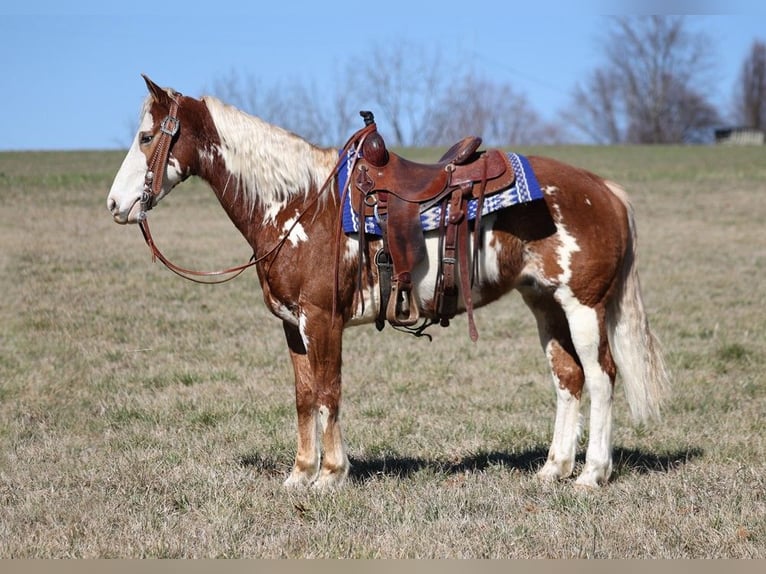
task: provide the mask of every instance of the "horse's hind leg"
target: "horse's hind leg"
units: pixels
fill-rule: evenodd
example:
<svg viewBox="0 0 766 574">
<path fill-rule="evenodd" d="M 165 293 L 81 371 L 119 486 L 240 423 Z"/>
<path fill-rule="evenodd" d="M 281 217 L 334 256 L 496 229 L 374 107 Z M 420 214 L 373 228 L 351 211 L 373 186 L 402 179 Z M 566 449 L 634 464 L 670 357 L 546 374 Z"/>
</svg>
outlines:
<svg viewBox="0 0 766 574">
<path fill-rule="evenodd" d="M 578 486 L 596 487 L 607 482 L 612 472 L 612 409 L 613 391 L 616 369 L 609 347 L 606 333 L 604 304 L 600 303 L 593 307 L 582 304 L 575 297 L 565 300 L 564 308 L 569 324 L 571 339 L 582 367 L 585 379 L 585 387 L 588 392 L 591 404 L 590 409 L 589 434 L 585 465 L 576 482 Z"/>
<path fill-rule="evenodd" d="M 568 477 L 573 471 L 580 428 L 580 403 L 584 380 L 583 370 L 578 360 L 571 340 L 567 318 L 556 302 L 552 300 L 525 296 L 525 301 L 533 312 L 537 321 L 540 341 L 549 364 L 557 397 L 556 415 L 552 440 L 546 463 L 538 472 L 539 478 L 549 481 Z"/>
</svg>

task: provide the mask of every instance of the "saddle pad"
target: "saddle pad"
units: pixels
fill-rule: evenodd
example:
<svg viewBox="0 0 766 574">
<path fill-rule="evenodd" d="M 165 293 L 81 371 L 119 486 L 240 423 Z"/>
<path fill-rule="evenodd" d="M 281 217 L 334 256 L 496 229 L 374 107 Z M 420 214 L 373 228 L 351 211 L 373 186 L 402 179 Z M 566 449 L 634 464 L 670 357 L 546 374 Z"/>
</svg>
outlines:
<svg viewBox="0 0 766 574">
<path fill-rule="evenodd" d="M 526 157 L 513 153 L 507 153 L 515 174 L 515 182 L 510 188 L 490 196 L 485 196 L 482 210 L 482 216 L 516 204 L 542 199 L 543 195 L 538 182 Z M 343 208 L 343 227 L 345 234 L 359 233 L 359 217 L 352 209 L 350 203 L 350 193 L 348 193 Z M 425 232 L 438 229 L 441 216 L 441 206 L 437 205 L 421 213 L 421 224 Z M 350 150 L 347 155 L 345 163 L 339 170 L 338 177 L 338 188 L 340 196 L 347 183 L 354 151 Z M 367 234 L 382 236 L 376 216 L 365 217 L 364 229 Z M 478 200 L 473 199 L 468 202 L 468 215 L 469 221 L 475 219 L 478 205 Z M 449 206 L 447 206 L 447 216 L 449 216 Z"/>
</svg>

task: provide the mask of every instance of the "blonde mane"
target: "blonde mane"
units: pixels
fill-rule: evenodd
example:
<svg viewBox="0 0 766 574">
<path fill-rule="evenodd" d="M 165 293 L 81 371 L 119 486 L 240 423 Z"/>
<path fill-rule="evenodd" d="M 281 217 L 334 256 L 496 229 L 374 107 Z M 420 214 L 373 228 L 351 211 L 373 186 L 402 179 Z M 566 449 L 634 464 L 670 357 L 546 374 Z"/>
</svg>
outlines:
<svg viewBox="0 0 766 574">
<path fill-rule="evenodd" d="M 276 204 L 284 204 L 292 198 L 320 188 L 332 170 L 336 158 L 331 150 L 319 148 L 290 132 L 244 112 L 213 97 L 207 96 L 202 98 L 210 113 L 221 140 L 220 153 L 228 169 L 239 185 L 233 186 L 245 194 L 250 211 L 257 206 L 268 209 Z"/>
</svg>

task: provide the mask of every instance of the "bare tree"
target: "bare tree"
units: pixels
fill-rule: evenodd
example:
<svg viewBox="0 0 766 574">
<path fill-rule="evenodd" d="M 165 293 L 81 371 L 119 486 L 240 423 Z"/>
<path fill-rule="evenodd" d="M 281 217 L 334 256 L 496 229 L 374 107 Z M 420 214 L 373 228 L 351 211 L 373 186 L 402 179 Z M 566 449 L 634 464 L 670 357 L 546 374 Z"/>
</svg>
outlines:
<svg viewBox="0 0 766 574">
<path fill-rule="evenodd" d="M 545 125 L 531 106 L 526 96 L 516 92 L 510 84 L 495 82 L 469 74 L 458 78 L 454 78 L 448 90 L 444 91 L 434 106 L 428 125 L 425 129 L 423 144 L 432 146 L 449 145 L 467 135 L 480 135 L 486 144 L 502 146 L 541 143 L 552 143 L 558 133 L 555 127 Z"/>
<path fill-rule="evenodd" d="M 607 56 L 605 66 L 597 70 L 585 86 L 578 86 L 573 94 L 573 103 L 566 117 L 581 119 L 573 125 L 599 142 L 668 143 L 694 140 L 702 130 L 712 128 L 719 120 L 715 108 L 706 100 L 712 61 L 711 43 L 705 34 L 690 31 L 686 16 L 615 17 L 608 31 L 604 48 Z"/>
<path fill-rule="evenodd" d="M 453 78 L 455 62 L 450 62 L 450 74 L 445 74 L 441 53 L 437 51 L 429 51 L 423 47 L 406 42 L 397 42 L 389 44 L 372 46 L 370 53 L 350 62 L 346 89 L 355 96 L 357 102 L 362 102 L 376 113 L 376 119 L 388 135 L 387 140 L 391 145 L 408 146 L 423 145 L 422 138 L 430 121 L 434 103 L 445 88 L 445 78 Z"/>
<path fill-rule="evenodd" d="M 720 118 L 716 109 L 701 95 L 680 82 L 675 82 L 671 79 L 666 82 L 665 88 L 667 94 L 659 120 L 662 124 L 660 129 L 653 123 L 642 121 L 640 117 L 632 119 L 627 129 L 627 141 L 637 143 L 700 143 L 709 142 L 712 136 L 712 127 L 720 123 Z"/>
<path fill-rule="evenodd" d="M 752 45 L 749 53 L 742 66 L 737 86 L 735 90 L 735 111 L 738 121 L 745 126 L 760 129 L 766 129 L 766 43 L 756 40 Z"/>
<path fill-rule="evenodd" d="M 459 70 L 469 66 L 454 61 L 450 62 L 450 74 L 443 74 L 440 51 L 429 52 L 411 44 L 399 42 L 386 45 L 373 46 L 370 53 L 348 61 L 333 83 L 329 93 L 321 93 L 314 83 L 284 82 L 277 85 L 265 85 L 251 76 L 243 76 L 233 71 L 214 80 L 212 93 L 229 103 L 294 132 L 315 143 L 340 146 L 354 130 L 361 127 L 360 110 L 369 109 L 375 112 L 377 123 L 390 146 L 448 145 L 463 136 L 473 134 L 481 136 L 487 144 L 500 145 L 560 142 L 560 128 L 543 123 L 524 95 L 517 93 L 510 84 L 478 78 L 468 71 L 462 77 Z"/>
<path fill-rule="evenodd" d="M 616 144 L 622 142 L 624 138 L 624 129 L 621 125 L 622 104 L 620 87 L 615 74 L 604 68 L 599 68 L 594 71 L 584 84 L 578 84 L 573 91 L 572 106 L 561 114 L 567 125 L 580 131 L 597 144 Z"/>
</svg>

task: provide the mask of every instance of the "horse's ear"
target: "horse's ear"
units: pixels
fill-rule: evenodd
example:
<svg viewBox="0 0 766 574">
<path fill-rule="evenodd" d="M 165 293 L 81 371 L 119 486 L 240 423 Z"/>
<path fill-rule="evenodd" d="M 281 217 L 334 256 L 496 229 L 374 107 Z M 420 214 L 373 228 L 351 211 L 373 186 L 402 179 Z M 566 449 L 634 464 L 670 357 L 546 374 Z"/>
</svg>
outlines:
<svg viewBox="0 0 766 574">
<path fill-rule="evenodd" d="M 160 103 L 164 103 L 169 105 L 169 96 L 166 90 L 162 88 L 154 82 L 146 75 L 142 74 L 148 89 L 156 101 Z"/>
</svg>

